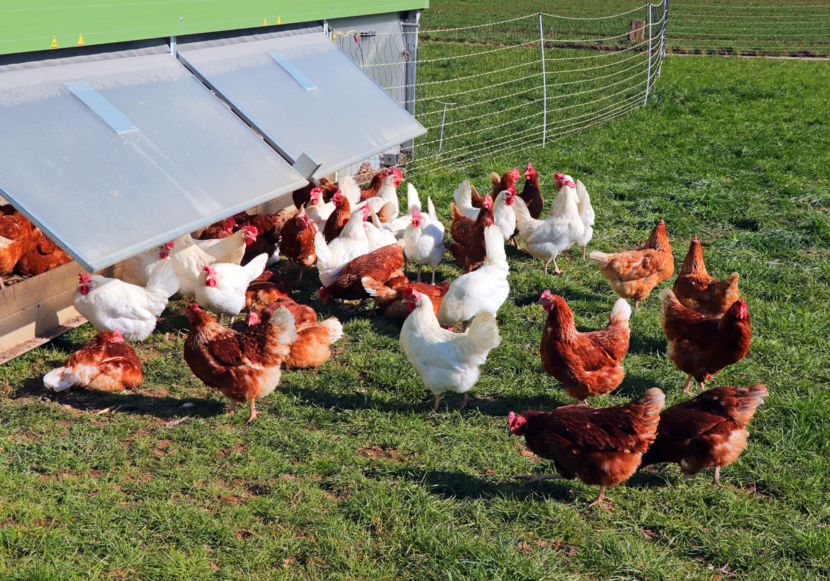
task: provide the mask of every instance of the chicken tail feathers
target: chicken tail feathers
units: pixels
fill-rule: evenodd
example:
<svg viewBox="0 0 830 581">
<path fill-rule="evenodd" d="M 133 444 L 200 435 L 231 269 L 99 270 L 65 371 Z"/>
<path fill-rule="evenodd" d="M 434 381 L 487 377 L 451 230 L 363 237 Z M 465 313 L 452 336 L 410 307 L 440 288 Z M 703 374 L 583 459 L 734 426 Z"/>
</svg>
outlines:
<svg viewBox="0 0 830 581">
<path fill-rule="evenodd" d="M 428 211 L 428 215 L 431 221 L 436 222 L 438 221 L 436 211 L 430 196 L 428 196 L 427 203 Z"/>
<path fill-rule="evenodd" d="M 482 312 L 475 316 L 467 332 L 468 339 L 472 340 L 478 350 L 486 356 L 489 351 L 499 346 L 501 342 L 501 338 L 499 332 L 495 316 L 491 313 L 487 312 Z"/>
<path fill-rule="evenodd" d="M 418 193 L 416 189 L 412 183 L 407 183 L 407 211 L 411 214 L 412 208 L 417 208 L 420 212 L 421 208 L 421 204 Z"/>
<path fill-rule="evenodd" d="M 768 397 L 769 393 L 765 385 L 761 384 L 756 384 L 751 386 L 742 388 L 736 388 L 736 396 L 739 402 L 739 406 L 735 409 L 736 415 L 735 420 L 745 427 L 752 418 L 758 406 L 762 404 L 765 398 Z"/>
<path fill-rule="evenodd" d="M 180 280 L 175 271 L 172 261 L 165 260 L 161 260 L 152 269 L 147 285 L 147 290 L 151 292 L 157 292 L 168 298 L 177 292 L 180 286 Z"/>
<path fill-rule="evenodd" d="M 65 367 L 60 367 L 51 371 L 44 376 L 43 379 L 44 386 L 58 392 L 67 389 L 73 385 L 73 383 L 69 377 L 65 377 L 65 373 L 69 369 Z"/>
<path fill-rule="evenodd" d="M 495 191 L 500 187 L 501 181 L 501 177 L 498 173 L 494 172 L 491 172 L 490 181 L 491 179 L 491 184 L 493 188 L 493 191 Z"/>
<path fill-rule="evenodd" d="M 244 268 L 249 278 L 249 281 L 252 281 L 261 275 L 264 271 L 268 261 L 269 257 L 267 253 L 263 253 L 253 258 Z"/>
<path fill-rule="evenodd" d="M 380 282 L 371 277 L 363 277 L 361 280 L 362 285 L 367 294 L 373 298 L 390 299 L 397 297 L 397 292 Z"/>
<path fill-rule="evenodd" d="M 628 323 L 631 315 L 631 308 L 627 301 L 623 298 L 619 298 L 615 303 L 609 316 L 609 323 L 622 322 Z"/>
<path fill-rule="evenodd" d="M 464 180 L 453 193 L 453 198 L 456 205 L 460 207 L 468 208 L 472 208 L 472 188 L 471 184 L 468 180 Z"/>
<path fill-rule="evenodd" d="M 280 345 L 287 346 L 291 345 L 296 339 L 296 333 L 295 318 L 288 309 L 284 307 L 280 307 L 274 313 L 269 320 L 269 324 L 274 327 L 277 334 L 277 341 Z"/>
<path fill-rule="evenodd" d="M 331 345 L 343 336 L 343 328 L 341 322 L 336 318 L 332 317 L 320 323 L 320 326 L 327 329 L 329 337 L 329 345 Z"/>
<path fill-rule="evenodd" d="M 387 223 L 392 221 L 396 216 L 397 212 L 393 203 L 388 201 L 387 203 L 383 205 L 377 213 L 378 220 L 382 223 Z"/>
<path fill-rule="evenodd" d="M 607 266 L 608 262 L 613 258 L 613 254 L 609 254 L 598 251 L 592 251 L 589 255 L 589 259 L 597 263 L 601 266 Z"/>
</svg>

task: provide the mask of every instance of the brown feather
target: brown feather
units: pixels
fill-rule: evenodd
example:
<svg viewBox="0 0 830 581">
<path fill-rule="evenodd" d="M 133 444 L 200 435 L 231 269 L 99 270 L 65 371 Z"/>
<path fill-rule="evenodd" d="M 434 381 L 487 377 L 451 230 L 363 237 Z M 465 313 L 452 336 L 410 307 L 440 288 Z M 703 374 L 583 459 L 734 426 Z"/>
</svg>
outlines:
<svg viewBox="0 0 830 581">
<path fill-rule="evenodd" d="M 73 385 L 96 391 L 112 392 L 137 387 L 143 380 L 141 363 L 132 347 L 122 342 L 115 342 L 115 331 L 102 331 L 83 347 L 71 355 L 65 362 L 63 367 L 74 368 L 85 367 L 90 376 L 89 381 Z"/>
<path fill-rule="evenodd" d="M 686 307 L 709 317 L 721 317 L 740 296 L 738 285 L 739 273 L 732 273 L 727 279 L 720 281 L 710 276 L 706 269 L 702 253 L 702 247 L 699 241 L 695 238 L 690 244 L 689 250 L 673 287 L 676 298 Z"/>
<path fill-rule="evenodd" d="M 449 244 L 449 249 L 455 260 L 464 267 L 465 272 L 469 272 L 481 264 L 486 257 L 486 250 L 484 238 L 484 232 L 486 227 L 494 224 L 492 208 L 481 208 L 475 221 L 463 215 L 453 203 L 451 203 L 452 218 L 451 231 L 453 242 Z"/>
</svg>

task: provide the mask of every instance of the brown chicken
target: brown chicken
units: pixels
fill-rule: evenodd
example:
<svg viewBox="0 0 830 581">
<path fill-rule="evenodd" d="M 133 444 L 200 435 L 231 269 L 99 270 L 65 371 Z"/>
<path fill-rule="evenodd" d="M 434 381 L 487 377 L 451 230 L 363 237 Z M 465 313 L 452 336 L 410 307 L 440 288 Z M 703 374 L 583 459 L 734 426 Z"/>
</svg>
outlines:
<svg viewBox="0 0 830 581">
<path fill-rule="evenodd" d="M 751 337 L 750 319 L 746 303 L 743 298 L 733 303 L 721 319 L 707 317 L 685 307 L 680 303 L 670 289 L 663 289 L 660 294 L 662 305 L 660 321 L 668 342 L 667 355 L 678 369 L 689 375 L 683 391 L 689 394 L 692 379 L 695 379 L 702 391 L 705 382 L 721 370 L 742 360 L 748 354 Z"/>
<path fill-rule="evenodd" d="M 720 281 L 708 275 L 703 258 L 701 244 L 695 236 L 673 287 L 676 298 L 687 308 L 709 317 L 721 317 L 739 297 L 738 281 L 740 277 L 737 272 L 732 273 L 727 279 Z"/>
<path fill-rule="evenodd" d="M 391 278 L 403 276 L 402 268 L 405 262 L 403 247 L 403 240 L 397 243 L 382 247 L 370 253 L 358 257 L 347 263 L 343 268 L 340 277 L 327 287 L 321 287 L 317 293 L 321 301 L 328 302 L 335 299 L 350 300 L 364 300 L 369 297 L 361 282 L 363 278 L 370 277 L 376 280 L 385 282 Z"/>
<path fill-rule="evenodd" d="M 315 323 L 317 322 L 317 314 L 311 307 L 297 303 L 289 297 L 283 297 L 271 303 L 260 311 L 256 311 L 261 321 L 268 321 L 276 310 L 281 307 L 287 308 L 295 318 L 295 325 L 298 327 Z"/>
<path fill-rule="evenodd" d="M 639 302 L 645 299 L 656 285 L 670 278 L 674 272 L 674 261 L 671 248 L 666 231 L 665 222 L 661 221 L 654 229 L 645 245 L 637 250 L 613 254 L 608 254 L 597 251 L 590 252 L 589 258 L 598 263 L 600 271 L 609 281 L 613 290 L 621 297 L 635 300 L 635 308 L 639 308 Z"/>
<path fill-rule="evenodd" d="M 642 459 L 641 468 L 657 463 L 675 463 L 680 465 L 685 478 L 689 478 L 707 467 L 714 467 L 713 485 L 719 483 L 720 468 L 732 464 L 747 446 L 748 433 L 746 427 L 753 417 L 756 410 L 768 395 L 767 388 L 760 383 L 747 387 L 720 386 L 703 392 L 689 401 L 674 405 L 661 413 L 656 439 Z"/>
<path fill-rule="evenodd" d="M 232 236 L 237 223 L 234 217 L 230 217 L 213 224 L 203 230 L 199 236 L 199 240 L 223 239 Z"/>
<path fill-rule="evenodd" d="M 496 172 L 491 172 L 491 185 L 492 187 L 491 196 L 495 199 L 500 192 L 510 189 L 510 187 L 515 185 L 520 178 L 520 173 L 518 169 L 514 167 L 500 177 Z M 481 208 L 481 198 L 474 191 L 472 205 L 476 208 Z"/>
<path fill-rule="evenodd" d="M 518 195 L 525 203 L 532 218 L 539 219 L 544 207 L 544 200 L 540 192 L 537 169 L 533 168 L 529 161 L 525 174 L 525 183 L 522 192 Z"/>
<path fill-rule="evenodd" d="M 246 265 L 257 256 L 264 253 L 272 258 L 278 247 L 282 228 L 287 221 L 297 214 L 297 209 L 291 205 L 273 214 L 260 214 L 251 216 L 243 222 L 239 223 L 238 228 L 253 227 L 257 229 L 257 235 L 256 240 L 246 246 L 245 253 L 241 264 Z"/>
<path fill-rule="evenodd" d="M 72 261 L 72 258 L 39 230 L 36 230 L 41 233 L 36 245 L 18 261 L 14 268 L 15 273 L 26 276 L 33 276 L 38 275 L 68 263 Z"/>
<path fill-rule="evenodd" d="M 452 214 L 451 235 L 453 240 L 449 246 L 449 251 L 453 256 L 464 268 L 464 272 L 468 273 L 480 265 L 486 257 L 484 234 L 486 227 L 494 224 L 494 218 L 492 208 L 492 200 L 488 194 L 483 201 L 483 206 L 475 220 L 470 219 L 463 215 L 452 202 L 451 206 Z"/>
<path fill-rule="evenodd" d="M 124 338 L 118 329 L 111 331 L 102 331 L 82 348 L 75 352 L 64 362 L 63 366 L 55 369 L 46 374 L 43 379 L 45 386 L 57 392 L 73 387 L 81 387 L 97 391 L 112 392 L 137 387 L 143 380 L 141 363 L 132 347 L 124 343 Z"/>
<path fill-rule="evenodd" d="M 371 198 L 376 197 L 385 178 L 393 172 L 401 177 L 403 176 L 399 169 L 395 168 L 394 170 L 386 169 L 380 171 L 374 175 L 367 188 L 361 190 L 360 199 L 361 202 L 365 201 Z"/>
<path fill-rule="evenodd" d="M 290 296 L 293 290 L 291 284 L 287 281 L 279 274 L 270 270 L 266 270 L 252 282 L 269 282 L 277 286 L 280 291 L 286 296 Z"/>
<path fill-rule="evenodd" d="M 279 245 L 280 252 L 291 261 L 295 262 L 301 269 L 299 280 L 301 280 L 304 269 L 313 265 L 316 259 L 314 240 L 317 230 L 316 225 L 306 216 L 305 206 L 301 206 L 297 214 L 286 222 L 282 228 Z"/>
<path fill-rule="evenodd" d="M 298 190 L 295 190 L 292 194 L 292 198 L 295 208 L 299 209 L 302 206 L 308 204 L 311 198 L 311 191 L 318 186 L 323 191 L 322 195 L 324 203 L 328 203 L 339 188 L 337 184 L 328 182 L 324 177 L 319 180 L 319 185 L 315 185 L 313 181 Z"/>
<path fill-rule="evenodd" d="M 245 293 L 245 304 L 244 309 L 248 309 L 261 310 L 270 304 L 280 299 L 288 296 L 279 285 L 269 282 L 259 282 L 255 281 L 250 283 Z"/>
<path fill-rule="evenodd" d="M 255 407 L 255 400 L 271 393 L 280 382 L 282 366 L 290 355 L 290 347 L 296 337 L 294 318 L 287 309 L 278 309 L 266 324 L 251 326 L 240 332 L 221 326 L 194 302 L 187 310 L 190 321 L 190 327 L 184 348 L 184 358 L 191 371 L 208 386 L 218 389 L 231 400 L 231 413 L 236 409 L 236 403 L 250 401 L 251 413 L 248 422 L 253 421 L 258 414 Z"/>
<path fill-rule="evenodd" d="M 338 236 L 345 226 L 348 221 L 351 214 L 351 207 L 347 198 L 346 198 L 339 189 L 332 199 L 336 209 L 331 213 L 327 219 L 323 229 L 323 234 L 327 243 L 331 241 Z"/>
<path fill-rule="evenodd" d="M 549 374 L 566 386 L 566 394 L 586 406 L 586 398 L 612 392 L 622 382 L 625 373 L 620 363 L 628 351 L 630 334 L 629 321 L 631 310 L 624 298 L 617 300 L 608 318 L 610 323 L 603 329 L 591 332 L 580 332 L 575 328 L 573 313 L 564 298 L 545 290 L 538 301 L 548 313 L 541 340 L 540 353 L 543 368 Z"/>
<path fill-rule="evenodd" d="M 4 205 L 1 210 L 3 214 L 0 218 L 0 277 L 4 276 L 12 272 L 19 260 L 33 249 L 39 240 L 41 233 L 29 220 L 10 205 Z M 1 277 L 0 279 L 0 289 L 6 288 Z"/>
<path fill-rule="evenodd" d="M 558 474 L 518 477 L 530 483 L 551 479 L 572 479 L 576 477 L 584 483 L 601 487 L 598 496 L 589 506 L 603 502 L 605 490 L 626 480 L 637 470 L 643 455 L 655 439 L 660 417 L 659 412 L 665 401 L 665 395 L 658 388 L 651 388 L 638 398 L 628 403 L 606 408 L 596 408 L 574 405 L 560 407 L 550 412 L 528 411 L 518 414 L 509 412 L 509 435 L 524 436 L 529 449 L 539 456 L 553 461 Z"/>
<path fill-rule="evenodd" d="M 386 317 L 397 319 L 406 319 L 410 313 L 408 301 L 404 297 L 407 284 L 411 285 L 411 288 L 421 294 L 428 296 L 432 304 L 435 315 L 437 316 L 443 298 L 449 290 L 450 283 L 444 282 L 433 285 L 416 282 L 411 284 L 408 280 L 404 282 L 400 279 L 406 280 L 405 277 L 399 277 L 384 284 L 370 277 L 363 277 L 362 284 L 368 295 L 375 299 L 377 305 Z"/>
<path fill-rule="evenodd" d="M 337 319 L 332 317 L 320 323 L 315 322 L 298 326 L 296 339 L 291 345 L 290 354 L 284 365 L 288 369 L 297 369 L 317 367 L 324 363 L 331 357 L 330 346 L 342 336 L 342 325 Z M 271 317 L 262 318 L 258 312 L 252 311 L 248 314 L 247 322 L 248 326 L 260 324 L 267 324 Z"/>
</svg>

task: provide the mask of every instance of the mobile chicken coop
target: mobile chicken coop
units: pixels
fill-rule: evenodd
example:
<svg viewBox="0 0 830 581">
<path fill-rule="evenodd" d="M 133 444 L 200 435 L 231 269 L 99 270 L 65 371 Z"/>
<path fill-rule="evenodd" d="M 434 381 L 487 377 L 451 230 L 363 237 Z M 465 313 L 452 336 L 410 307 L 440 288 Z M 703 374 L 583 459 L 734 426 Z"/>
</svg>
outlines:
<svg viewBox="0 0 830 581">
<path fill-rule="evenodd" d="M 428 0 L 343 0 L 296 2 L 285 0 L 119 0 L 76 2 L 65 0 L 31 0 L 0 5 L 0 194 L 70 255 L 74 261 L 0 290 L 0 363 L 85 322 L 71 305 L 79 270 L 117 276 L 122 260 L 243 210 L 274 211 L 288 204 L 291 191 L 382 152 L 393 151 L 427 131 L 412 117 L 417 34 L 410 34 Z M 414 64 L 401 69 L 400 94 L 388 94 L 332 41 L 332 30 L 348 30 L 358 42 L 377 33 L 400 34 L 406 50 L 395 57 Z"/>
</svg>

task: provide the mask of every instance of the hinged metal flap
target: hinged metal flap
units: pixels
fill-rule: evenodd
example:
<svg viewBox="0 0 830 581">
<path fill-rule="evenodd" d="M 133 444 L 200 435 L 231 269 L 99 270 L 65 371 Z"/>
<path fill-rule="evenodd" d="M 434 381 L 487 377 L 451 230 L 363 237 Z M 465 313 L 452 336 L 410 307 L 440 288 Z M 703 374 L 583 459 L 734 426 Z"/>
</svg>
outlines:
<svg viewBox="0 0 830 581">
<path fill-rule="evenodd" d="M 94 272 L 144 250 L 305 185 L 307 181 L 169 54 L 155 54 L 0 72 L 0 193 L 87 269 Z"/>
<path fill-rule="evenodd" d="M 321 32 L 309 32 L 285 37 L 253 40 L 224 45 L 188 48 L 179 44 L 179 58 L 201 79 L 224 99 L 274 147 L 293 162 L 305 151 L 313 152 L 322 164 L 312 177 L 319 178 L 423 134 L 427 131 L 342 51 Z M 293 66 L 308 82 L 299 80 L 291 70 Z M 280 66 L 274 64 L 275 54 L 281 55 Z M 317 89 L 307 91 L 309 83 Z"/>
</svg>

